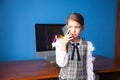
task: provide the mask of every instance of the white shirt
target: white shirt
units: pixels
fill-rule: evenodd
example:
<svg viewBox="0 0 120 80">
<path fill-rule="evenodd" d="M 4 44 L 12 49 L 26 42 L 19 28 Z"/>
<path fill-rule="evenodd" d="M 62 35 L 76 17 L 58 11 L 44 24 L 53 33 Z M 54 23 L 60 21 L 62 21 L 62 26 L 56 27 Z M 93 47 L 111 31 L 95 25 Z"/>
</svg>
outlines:
<svg viewBox="0 0 120 80">
<path fill-rule="evenodd" d="M 87 71 L 88 77 L 87 75 L 87 80 L 95 80 L 95 76 L 93 70 L 93 61 L 96 59 L 92 56 L 92 52 L 96 49 L 95 48 L 91 42 L 89 41 L 87 41 L 88 46 L 87 49 L 87 61 L 86 68 L 87 66 Z M 56 50 L 56 63 L 57 63 L 59 67 L 65 67 L 67 65 L 68 61 L 68 54 L 65 50 L 64 52 L 60 50 L 61 46 L 61 39 L 57 39 L 57 40 L 53 45 L 55 46 Z"/>
</svg>

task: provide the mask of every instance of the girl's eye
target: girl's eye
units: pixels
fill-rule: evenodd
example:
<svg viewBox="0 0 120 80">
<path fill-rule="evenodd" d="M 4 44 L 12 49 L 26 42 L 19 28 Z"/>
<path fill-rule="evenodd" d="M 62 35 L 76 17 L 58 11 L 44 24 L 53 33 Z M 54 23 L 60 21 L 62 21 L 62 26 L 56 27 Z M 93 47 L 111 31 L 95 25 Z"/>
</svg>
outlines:
<svg viewBox="0 0 120 80">
<path fill-rule="evenodd" d="M 75 26 L 75 28 L 81 28 L 79 26 Z"/>
<path fill-rule="evenodd" d="M 80 26 L 76 26 L 72 27 L 73 26 L 68 26 L 68 28 L 80 28 Z"/>
<path fill-rule="evenodd" d="M 68 26 L 68 28 L 71 28 L 71 26 Z"/>
<path fill-rule="evenodd" d="M 79 26 L 75 26 L 75 28 L 82 28 Z"/>
</svg>

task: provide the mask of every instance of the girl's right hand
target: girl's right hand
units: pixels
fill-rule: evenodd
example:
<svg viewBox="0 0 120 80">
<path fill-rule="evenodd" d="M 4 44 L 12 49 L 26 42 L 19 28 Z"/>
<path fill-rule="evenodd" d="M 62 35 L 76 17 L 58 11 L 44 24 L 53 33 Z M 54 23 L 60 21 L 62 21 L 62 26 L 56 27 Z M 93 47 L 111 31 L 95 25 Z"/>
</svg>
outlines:
<svg viewBox="0 0 120 80">
<path fill-rule="evenodd" d="M 63 39 L 62 40 L 62 44 L 67 45 L 67 43 L 73 39 L 74 39 L 74 37 L 72 33 L 71 33 L 69 29 L 68 29 Z"/>
<path fill-rule="evenodd" d="M 74 38 L 69 29 L 68 29 L 64 37 L 61 41 L 61 51 L 66 51 L 67 49 L 67 43 Z"/>
</svg>

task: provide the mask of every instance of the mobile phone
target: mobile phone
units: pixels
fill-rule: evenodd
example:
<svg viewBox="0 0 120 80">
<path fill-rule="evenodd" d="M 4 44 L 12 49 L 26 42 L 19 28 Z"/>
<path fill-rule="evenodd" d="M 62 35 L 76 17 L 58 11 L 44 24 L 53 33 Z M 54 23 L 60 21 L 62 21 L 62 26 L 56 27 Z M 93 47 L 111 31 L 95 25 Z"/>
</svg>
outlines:
<svg viewBox="0 0 120 80">
<path fill-rule="evenodd" d="M 68 30 L 68 26 L 66 24 L 62 29 L 64 35 L 65 35 L 67 30 Z"/>
</svg>

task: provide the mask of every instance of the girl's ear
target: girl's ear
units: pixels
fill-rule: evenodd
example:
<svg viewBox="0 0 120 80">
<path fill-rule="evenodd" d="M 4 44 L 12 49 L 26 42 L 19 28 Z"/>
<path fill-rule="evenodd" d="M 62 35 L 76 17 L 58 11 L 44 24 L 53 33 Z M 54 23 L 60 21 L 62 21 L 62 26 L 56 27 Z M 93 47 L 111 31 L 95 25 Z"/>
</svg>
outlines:
<svg viewBox="0 0 120 80">
<path fill-rule="evenodd" d="M 85 28 L 85 26 L 83 25 L 81 30 L 82 32 Z"/>
</svg>

